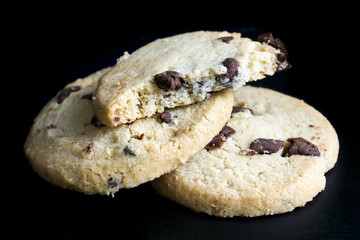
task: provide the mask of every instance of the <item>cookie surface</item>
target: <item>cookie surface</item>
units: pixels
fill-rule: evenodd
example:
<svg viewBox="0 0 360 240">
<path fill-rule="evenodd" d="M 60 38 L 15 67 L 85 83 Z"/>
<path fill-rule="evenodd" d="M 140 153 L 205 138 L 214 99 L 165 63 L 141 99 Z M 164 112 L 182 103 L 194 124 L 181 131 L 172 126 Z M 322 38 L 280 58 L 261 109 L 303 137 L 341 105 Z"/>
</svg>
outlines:
<svg viewBox="0 0 360 240">
<path fill-rule="evenodd" d="M 226 125 L 227 134 L 220 132 L 220 142 L 215 138 L 204 148 L 182 166 L 152 182 L 153 187 L 162 195 L 194 210 L 222 217 L 271 215 L 291 211 L 296 207 L 303 206 L 325 188 L 325 172 L 333 167 L 337 159 L 339 145 L 336 132 L 326 118 L 316 110 L 302 101 L 271 90 L 247 86 L 241 88 L 234 92 L 234 108 L 232 116 Z"/>
<path fill-rule="evenodd" d="M 226 90 L 213 94 L 204 101 L 185 107 L 175 108 L 148 118 L 141 119 L 129 124 L 124 124 L 117 127 L 108 127 L 101 123 L 95 116 L 92 104 L 92 97 L 99 80 L 109 69 L 104 69 L 85 78 L 76 81 L 68 85 L 54 98 L 45 106 L 36 118 L 24 146 L 26 155 L 35 171 L 46 180 L 56 185 L 90 194 L 112 194 L 122 188 L 130 188 L 153 179 L 175 168 L 192 156 L 217 134 L 230 117 L 233 103 L 233 94 L 231 90 Z"/>
<path fill-rule="evenodd" d="M 130 55 L 126 52 L 118 61 L 115 67 L 104 76 L 101 80 L 95 94 L 94 106 L 97 117 L 105 124 L 111 126 L 117 126 L 118 124 L 131 122 L 137 119 L 152 115 L 157 112 L 161 113 L 166 108 L 186 105 L 203 100 L 208 93 L 231 87 L 236 89 L 249 81 L 261 79 L 267 75 L 272 75 L 277 71 L 287 68 L 289 64 L 286 59 L 287 54 L 284 46 L 279 39 L 274 39 L 270 33 L 259 37 L 260 43 L 243 37 L 238 33 L 197 31 L 197 32 L 187 33 L 157 40 L 142 47 Z"/>
</svg>

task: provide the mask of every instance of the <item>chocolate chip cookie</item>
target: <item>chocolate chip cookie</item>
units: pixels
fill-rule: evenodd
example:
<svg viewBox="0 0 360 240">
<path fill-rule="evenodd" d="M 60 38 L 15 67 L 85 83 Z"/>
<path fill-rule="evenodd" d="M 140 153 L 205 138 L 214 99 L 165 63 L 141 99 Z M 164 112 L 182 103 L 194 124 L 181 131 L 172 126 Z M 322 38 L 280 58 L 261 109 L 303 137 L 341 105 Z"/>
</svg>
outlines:
<svg viewBox="0 0 360 240">
<path fill-rule="evenodd" d="M 44 107 L 36 118 L 25 143 L 24 147 L 27 158 L 35 171 L 46 180 L 56 185 L 90 194 L 112 194 L 123 188 L 131 188 L 167 173 L 186 161 L 209 142 L 221 129 L 226 122 L 230 118 L 233 104 L 233 92 L 229 89 L 212 94 L 206 100 L 189 106 L 174 108 L 148 118 L 140 119 L 129 124 L 124 124 L 117 127 L 109 127 L 103 124 L 95 114 L 92 103 L 95 90 L 99 80 L 103 75 L 112 70 L 108 68 L 97 72 L 87 77 L 76 81 L 68 85 L 61 91 Z"/>
<path fill-rule="evenodd" d="M 327 119 L 319 112 L 301 100 L 267 89 L 246 86 L 234 91 L 234 104 L 232 116 L 225 126 L 210 143 L 182 166 L 152 182 L 153 187 L 162 195 L 167 197 L 196 211 L 203 212 L 220 217 L 269 215 L 288 212 L 309 202 L 321 191 L 325 188 L 325 173 L 333 167 L 336 162 L 339 148 L 339 144 L 336 132 Z"/>
<path fill-rule="evenodd" d="M 257 42 L 246 38 L 242 38 L 240 33 L 198 31 L 156 40 L 142 47 L 131 54 L 125 53 L 118 61 L 115 67 L 103 76 L 95 92 L 94 105 L 96 116 L 100 121 L 109 126 L 116 126 L 123 123 L 128 123 L 140 118 L 163 112 L 167 108 L 172 108 L 178 106 L 188 105 L 205 99 L 208 93 L 232 87 L 236 89 L 248 82 L 264 78 L 267 75 L 272 75 L 276 72 L 289 67 L 286 48 L 282 41 L 268 33 L 260 35 Z"/>
</svg>

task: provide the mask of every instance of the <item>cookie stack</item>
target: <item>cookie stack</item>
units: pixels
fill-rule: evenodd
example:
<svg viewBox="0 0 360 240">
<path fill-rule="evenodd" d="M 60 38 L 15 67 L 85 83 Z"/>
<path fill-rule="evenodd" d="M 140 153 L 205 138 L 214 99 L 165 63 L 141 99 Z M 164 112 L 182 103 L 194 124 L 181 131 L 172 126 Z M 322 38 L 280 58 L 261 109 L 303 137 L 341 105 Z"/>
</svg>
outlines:
<svg viewBox="0 0 360 240">
<path fill-rule="evenodd" d="M 304 205 L 325 188 L 325 173 L 335 165 L 339 148 L 336 132 L 326 118 L 315 109 L 298 99 L 268 89 L 244 86 L 246 82 L 258 80 L 288 68 L 287 52 L 283 42 L 268 33 L 260 35 L 257 42 L 244 38 L 238 33 L 197 31 L 157 40 L 144 46 L 131 54 L 125 53 L 118 60 L 115 66 L 101 70 L 67 85 L 44 107 L 36 118 L 24 146 L 26 155 L 34 170 L 42 177 L 55 185 L 89 194 L 114 194 L 122 188 L 132 188 L 148 181 L 160 194 L 194 210 L 221 217 L 268 215 L 287 212 Z"/>
</svg>

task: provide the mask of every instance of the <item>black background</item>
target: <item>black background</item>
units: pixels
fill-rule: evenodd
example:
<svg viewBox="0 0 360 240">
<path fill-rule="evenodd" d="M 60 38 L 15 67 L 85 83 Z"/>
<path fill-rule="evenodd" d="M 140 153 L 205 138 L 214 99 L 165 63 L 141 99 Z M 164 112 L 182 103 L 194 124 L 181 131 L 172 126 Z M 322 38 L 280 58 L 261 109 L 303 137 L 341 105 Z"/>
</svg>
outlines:
<svg viewBox="0 0 360 240">
<path fill-rule="evenodd" d="M 3 206 L 3 230 L 9 230 L 11 235 L 53 239 L 115 238 L 154 239 L 360 239 L 360 185 L 359 181 L 360 153 L 358 145 L 358 111 L 357 40 L 352 6 L 341 6 L 283 5 L 272 3 L 268 6 L 254 4 L 250 7 L 230 2 L 218 2 L 210 9 L 200 6 L 194 10 L 194 3 L 175 2 L 156 6 L 151 3 L 130 3 L 126 5 L 103 3 L 76 6 L 60 4 L 42 5 L 29 4 L 9 7 L 10 14 L 3 22 L 3 59 L 7 63 L 3 66 L 4 76 L 2 89 L 3 99 L 2 127 L 6 130 L 6 143 L 3 147 L 4 162 L 2 198 L 8 201 Z M 222 30 L 242 32 L 243 36 L 255 39 L 258 34 L 269 31 L 286 43 L 292 68 L 257 82 L 253 85 L 271 88 L 305 100 L 325 115 L 337 130 L 340 142 L 340 152 L 338 162 L 333 170 L 327 173 L 327 188 L 303 208 L 297 208 L 293 212 L 280 215 L 251 218 L 236 217 L 228 219 L 218 218 L 195 212 L 159 196 L 147 183 L 136 188 L 118 191 L 114 198 L 99 195 L 89 196 L 54 186 L 44 181 L 32 170 L 23 153 L 23 145 L 33 120 L 46 102 L 50 99 L 68 83 L 104 67 L 111 66 L 124 51 L 132 52 L 143 45 L 159 38 L 195 30 Z"/>
</svg>

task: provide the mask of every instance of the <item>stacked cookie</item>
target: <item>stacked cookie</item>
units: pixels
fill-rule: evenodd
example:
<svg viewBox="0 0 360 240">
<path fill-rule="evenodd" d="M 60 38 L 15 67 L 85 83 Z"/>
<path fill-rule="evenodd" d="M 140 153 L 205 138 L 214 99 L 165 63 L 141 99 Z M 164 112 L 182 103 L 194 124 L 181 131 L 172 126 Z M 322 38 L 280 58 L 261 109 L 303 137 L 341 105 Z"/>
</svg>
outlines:
<svg viewBox="0 0 360 240">
<path fill-rule="evenodd" d="M 271 90 L 246 86 L 241 87 L 247 82 L 261 79 L 278 71 L 289 68 L 285 45 L 269 33 L 260 35 L 257 42 L 243 37 L 238 33 L 198 31 L 157 40 L 130 54 L 126 53 L 119 58 L 115 66 L 101 70 L 89 76 L 69 84 L 41 110 L 32 127 L 24 147 L 26 155 L 35 171 L 46 180 L 56 185 L 90 194 L 113 194 L 123 188 L 131 188 L 150 181 L 153 187 L 162 195 L 195 210 L 222 217 L 267 215 L 287 212 L 312 200 L 325 186 L 325 174 L 336 162 L 339 147 L 336 132 L 326 118 L 313 108 L 302 101 Z"/>
</svg>

